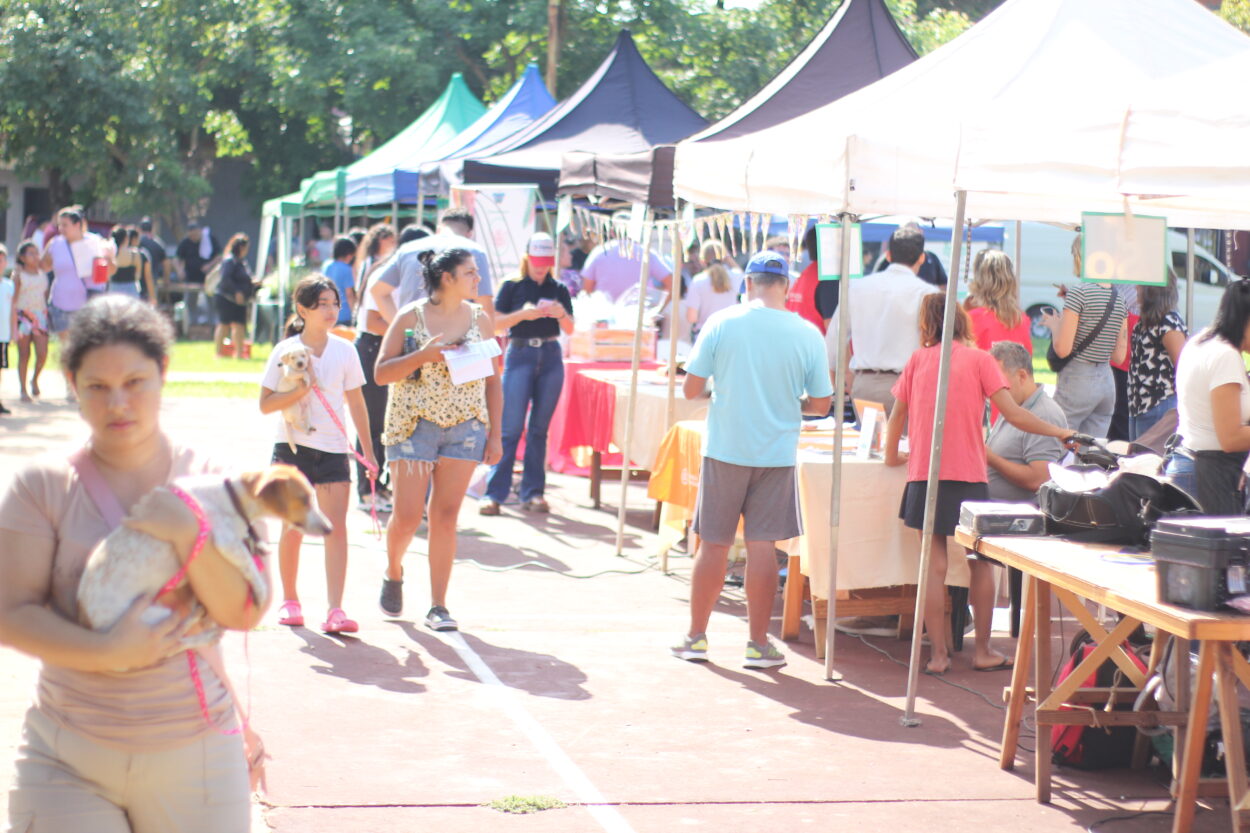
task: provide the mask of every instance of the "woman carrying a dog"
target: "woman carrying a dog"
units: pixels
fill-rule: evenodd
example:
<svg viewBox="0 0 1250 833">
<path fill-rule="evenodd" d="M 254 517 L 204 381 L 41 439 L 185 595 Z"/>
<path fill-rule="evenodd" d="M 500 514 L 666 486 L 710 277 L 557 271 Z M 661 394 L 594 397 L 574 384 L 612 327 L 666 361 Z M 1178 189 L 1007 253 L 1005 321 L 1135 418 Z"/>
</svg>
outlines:
<svg viewBox="0 0 1250 833">
<path fill-rule="evenodd" d="M 446 608 L 446 596 L 457 545 L 457 521 L 463 500 L 477 464 L 498 462 L 502 452 L 500 425 L 502 390 L 494 362 L 489 359 L 490 375 L 454 382 L 444 350 L 491 340 L 494 331 L 488 314 L 475 302 L 480 278 L 473 255 L 465 249 L 451 249 L 436 253 L 425 263 L 424 278 L 427 297 L 402 308 L 386 332 L 375 368 L 376 382 L 390 386 L 383 437 L 393 490 L 393 510 L 387 526 L 387 567 L 379 603 L 384 613 L 395 618 L 402 613 L 403 556 L 417 529 L 429 494 L 428 549 L 432 605 L 425 618 L 425 625 L 437 631 L 456 630 L 458 626 Z M 406 345 L 405 332 L 411 332 L 413 344 Z"/>
<path fill-rule="evenodd" d="M 202 705 L 180 645 L 184 623 L 178 615 L 148 626 L 140 618 L 154 599 L 144 596 L 106 633 L 80 627 L 76 600 L 79 581 L 90 552 L 144 495 L 176 478 L 212 470 L 192 449 L 172 443 L 160 429 L 160 404 L 173 333 L 167 320 L 136 298 L 115 295 L 94 299 L 75 314 L 62 347 L 61 361 L 91 435 L 87 445 L 74 455 L 36 462 L 18 473 L 0 501 L 0 641 L 42 661 L 34 704 L 26 715 L 9 804 L 9 829 L 21 831 L 136 833 L 247 831 L 250 817 L 248 767 L 229 689 L 210 665 L 200 663 Z M 217 572 L 207 553 L 188 567 L 192 590 L 221 626 L 250 630 L 264 612 L 251 602 L 250 587 L 238 571 Z"/>
<path fill-rule="evenodd" d="M 263 414 L 276 414 L 290 408 L 306 407 L 309 430 L 278 420 L 272 462 L 295 465 L 316 489 L 317 503 L 334 528 L 325 541 L 325 565 L 329 612 L 321 628 L 324 633 L 355 633 L 359 624 L 348 618 L 342 608 L 347 562 L 346 517 L 350 492 L 349 443 L 344 420 L 345 403 L 358 438 L 363 438 L 362 454 L 376 472 L 366 407 L 361 390 L 365 378 L 354 344 L 329 332 L 337 322 L 342 301 L 334 282 L 323 274 L 306 277 L 296 285 L 293 296 L 296 311 L 287 325 L 287 338 L 273 348 L 261 385 L 260 409 Z M 296 584 L 303 533 L 291 526 L 284 526 L 279 545 L 279 566 L 284 600 L 280 609 L 280 624 L 302 628 L 304 620 Z M 289 391 L 282 389 L 284 369 L 292 358 L 301 360 L 304 368 Z"/>
</svg>

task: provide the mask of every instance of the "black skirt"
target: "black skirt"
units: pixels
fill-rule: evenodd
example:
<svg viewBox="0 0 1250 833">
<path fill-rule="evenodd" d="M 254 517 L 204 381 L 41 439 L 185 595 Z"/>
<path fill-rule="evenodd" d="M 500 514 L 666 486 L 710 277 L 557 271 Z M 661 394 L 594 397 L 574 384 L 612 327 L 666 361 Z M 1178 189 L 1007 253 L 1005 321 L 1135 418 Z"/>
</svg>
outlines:
<svg viewBox="0 0 1250 833">
<path fill-rule="evenodd" d="M 247 306 L 237 304 L 223 296 L 219 294 L 214 297 L 219 324 L 234 324 L 245 325 L 247 317 Z"/>
<path fill-rule="evenodd" d="M 948 536 L 953 534 L 958 524 L 961 505 L 966 501 L 984 501 L 988 499 L 988 484 L 961 481 L 939 480 L 933 534 Z M 906 527 L 919 530 L 923 529 L 927 481 L 909 481 L 906 485 L 899 512 L 899 516 Z"/>
</svg>

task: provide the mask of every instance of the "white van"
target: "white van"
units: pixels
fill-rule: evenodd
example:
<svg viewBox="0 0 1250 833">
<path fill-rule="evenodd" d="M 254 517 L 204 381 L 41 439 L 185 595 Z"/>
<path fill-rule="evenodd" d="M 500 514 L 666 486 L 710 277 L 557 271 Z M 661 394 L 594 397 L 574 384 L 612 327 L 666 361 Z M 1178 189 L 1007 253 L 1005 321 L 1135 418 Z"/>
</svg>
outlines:
<svg viewBox="0 0 1250 833">
<path fill-rule="evenodd" d="M 1041 312 L 1047 307 L 1062 309 L 1062 302 L 1058 297 L 1056 284 L 1073 285 L 1078 279 L 1074 277 L 1071 250 L 1075 232 L 1040 223 L 1027 222 L 1022 225 L 1022 263 L 1018 265 L 1021 287 L 1021 305 L 1033 321 L 1033 335 L 1039 338 L 1049 338 L 1049 331 L 1040 324 Z M 1211 252 L 1195 244 L 1195 270 L 1198 278 L 1194 286 L 1194 321 L 1186 322 L 1191 333 L 1212 322 L 1225 288 L 1230 281 L 1237 279 Z M 1185 312 L 1187 236 L 1183 233 L 1169 230 L 1168 237 L 1173 267 L 1178 277 L 1179 311 L 1183 317 Z M 1016 223 L 1004 223 L 1004 249 L 1014 260 Z"/>
</svg>

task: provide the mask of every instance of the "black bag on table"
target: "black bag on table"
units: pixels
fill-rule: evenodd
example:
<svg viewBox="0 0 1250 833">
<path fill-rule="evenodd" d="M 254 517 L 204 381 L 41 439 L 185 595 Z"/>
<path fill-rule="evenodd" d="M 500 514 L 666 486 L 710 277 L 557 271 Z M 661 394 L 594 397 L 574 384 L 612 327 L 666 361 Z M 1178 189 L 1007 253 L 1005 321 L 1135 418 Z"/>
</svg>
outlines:
<svg viewBox="0 0 1250 833">
<path fill-rule="evenodd" d="M 1193 499 L 1175 485 L 1152 476 L 1124 471 L 1111 473 L 1106 486 L 1085 491 L 1067 491 L 1053 481 L 1043 484 L 1038 493 L 1039 506 L 1046 518 L 1046 533 L 1093 543 L 1115 543 L 1138 546 L 1147 546 L 1151 528 L 1158 519 L 1166 515 L 1195 513 L 1198 508 Z M 1094 466 L 1073 466 L 1079 470 L 1095 470 Z"/>
</svg>

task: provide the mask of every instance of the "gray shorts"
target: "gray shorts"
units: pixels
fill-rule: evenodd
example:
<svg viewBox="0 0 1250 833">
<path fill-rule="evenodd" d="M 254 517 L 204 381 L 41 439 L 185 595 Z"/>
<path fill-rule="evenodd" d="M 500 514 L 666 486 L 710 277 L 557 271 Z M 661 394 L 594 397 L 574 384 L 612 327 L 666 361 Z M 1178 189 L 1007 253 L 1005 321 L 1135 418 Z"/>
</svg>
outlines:
<svg viewBox="0 0 1250 833">
<path fill-rule="evenodd" d="M 743 522 L 743 534 L 746 541 L 784 541 L 801 535 L 803 531 L 799 507 L 795 467 L 753 467 L 737 465 L 705 457 L 702 461 L 698 500 L 692 526 L 694 532 L 710 544 L 731 545 L 735 541 L 740 517 Z"/>
</svg>

